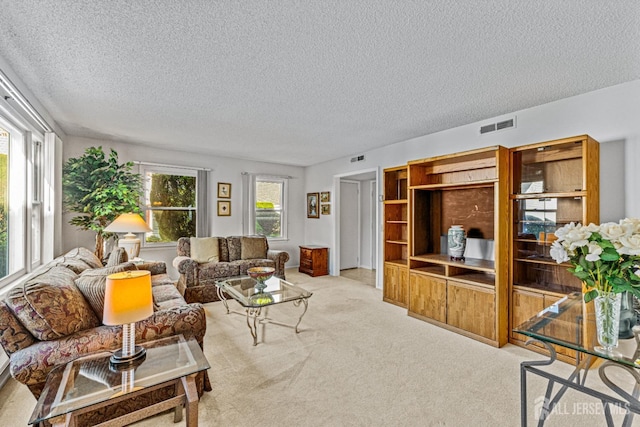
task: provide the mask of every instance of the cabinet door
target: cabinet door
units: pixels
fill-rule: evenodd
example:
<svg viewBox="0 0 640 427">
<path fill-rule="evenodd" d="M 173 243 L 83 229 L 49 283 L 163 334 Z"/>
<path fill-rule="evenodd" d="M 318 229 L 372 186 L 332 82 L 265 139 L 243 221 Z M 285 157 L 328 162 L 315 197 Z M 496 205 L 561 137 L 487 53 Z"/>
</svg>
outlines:
<svg viewBox="0 0 640 427">
<path fill-rule="evenodd" d="M 408 268 L 403 266 L 390 263 L 385 263 L 384 268 L 383 300 L 399 305 L 403 307 L 407 307 L 408 291 Z"/>
<path fill-rule="evenodd" d="M 447 312 L 447 323 L 451 325 L 484 337 L 495 341 L 496 334 L 495 313 L 495 293 L 491 290 L 462 283 L 450 279 L 448 283 Z"/>
<path fill-rule="evenodd" d="M 577 340 L 578 329 L 576 326 L 577 322 L 566 322 L 562 325 L 556 324 L 545 327 L 545 333 L 559 338 L 569 342 L 573 342 Z M 554 345 L 556 352 L 562 354 L 575 358 L 578 354 L 573 350 L 563 347 Z M 570 309 L 569 318 L 574 319 L 578 317 L 582 317 L 582 305 L 575 305 Z M 544 306 L 548 307 L 560 300 L 560 298 L 549 295 L 544 295 Z"/>
<path fill-rule="evenodd" d="M 396 301 L 398 293 L 398 289 L 399 273 L 398 274 L 399 267 L 396 265 L 386 263 L 384 264 L 383 281 L 383 298 L 386 300 Z"/>
<path fill-rule="evenodd" d="M 539 294 L 514 290 L 512 296 L 511 312 L 512 324 L 512 329 L 525 322 L 545 308 L 545 303 L 543 295 Z M 524 335 L 511 332 L 512 338 L 520 341 L 525 342 L 528 338 Z"/>
<path fill-rule="evenodd" d="M 446 321 L 446 305 L 447 293 L 446 280 L 441 278 L 415 273 L 409 273 L 409 311 L 416 314 L 427 317 L 445 323 Z"/>
</svg>

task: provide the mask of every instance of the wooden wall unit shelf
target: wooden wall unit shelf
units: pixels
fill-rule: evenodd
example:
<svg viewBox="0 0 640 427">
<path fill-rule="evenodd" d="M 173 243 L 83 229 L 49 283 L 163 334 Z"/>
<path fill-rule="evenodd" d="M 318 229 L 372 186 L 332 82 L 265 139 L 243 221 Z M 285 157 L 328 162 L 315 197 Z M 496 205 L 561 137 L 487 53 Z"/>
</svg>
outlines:
<svg viewBox="0 0 640 427">
<path fill-rule="evenodd" d="M 506 344 L 508 337 L 508 215 L 509 211 L 508 188 L 509 155 L 507 148 L 497 146 L 476 150 L 408 162 L 409 178 L 409 315 L 498 347 Z M 464 261 L 452 261 L 446 254 L 446 236 L 448 228 L 454 224 L 464 226 L 468 237 L 489 248 L 477 258 L 466 257 Z"/>
<path fill-rule="evenodd" d="M 557 263 L 548 255 L 556 229 L 570 222 L 599 223 L 599 144 L 587 135 L 507 149 L 499 146 L 412 161 L 406 165 L 384 170 L 384 300 L 407 308 L 409 315 L 498 347 L 510 342 L 524 346 L 524 338 L 509 331 L 569 293 L 581 289 L 581 283 L 567 271 L 568 265 Z M 454 224 L 463 226 L 469 238 L 464 262 L 450 260 L 446 253 L 447 229 Z M 559 357 L 568 360 L 576 357 L 575 353 L 558 348 Z M 469 252 L 471 241 L 483 249 Z M 591 308 L 585 304 L 583 315 Z"/>
<path fill-rule="evenodd" d="M 512 226 L 510 250 L 511 254 L 510 279 L 510 301 L 511 325 L 510 330 L 569 293 L 582 290 L 581 282 L 567 271 L 568 264 L 558 264 L 550 257 L 549 250 L 555 238 L 554 231 L 571 222 L 586 224 L 599 222 L 599 143 L 586 135 L 512 148 L 510 152 L 511 160 L 511 183 L 510 190 Z M 570 362 L 576 357 L 576 353 L 556 346 L 560 358 Z M 510 342 L 523 346 L 527 337 L 511 332 Z M 592 310 L 592 302 L 582 308 L 584 314 Z M 576 331 L 565 331 L 575 336 Z"/>
<path fill-rule="evenodd" d="M 384 170 L 384 244 L 383 300 L 406 308 L 408 299 L 408 215 L 408 203 L 407 199 L 408 189 L 408 175 L 406 166 L 390 168 Z"/>
</svg>

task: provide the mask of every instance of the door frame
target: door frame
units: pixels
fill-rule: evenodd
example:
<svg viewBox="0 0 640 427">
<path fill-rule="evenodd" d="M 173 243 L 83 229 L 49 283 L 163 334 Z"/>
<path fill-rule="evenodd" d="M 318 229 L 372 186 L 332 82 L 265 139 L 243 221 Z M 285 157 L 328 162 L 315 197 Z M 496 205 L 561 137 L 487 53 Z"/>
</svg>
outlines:
<svg viewBox="0 0 640 427">
<path fill-rule="evenodd" d="M 378 200 L 380 200 L 381 195 L 380 191 L 381 187 L 380 178 L 380 167 L 375 167 L 334 175 L 333 184 L 333 191 L 335 198 L 335 205 L 332 207 L 336 213 L 334 218 L 332 244 L 333 249 L 330 254 L 332 268 L 331 275 L 340 277 L 340 214 L 340 182 L 342 178 L 348 179 L 351 177 L 367 173 L 374 172 L 376 184 L 379 193 Z M 381 231 L 379 219 L 380 217 L 381 203 L 377 203 L 375 211 L 375 235 L 372 240 L 375 236 L 377 257 L 375 265 L 377 266 L 380 262 L 381 256 L 379 248 L 381 247 L 380 243 Z M 382 272 L 380 268 L 376 268 L 376 288 L 381 288 L 382 282 Z"/>
</svg>

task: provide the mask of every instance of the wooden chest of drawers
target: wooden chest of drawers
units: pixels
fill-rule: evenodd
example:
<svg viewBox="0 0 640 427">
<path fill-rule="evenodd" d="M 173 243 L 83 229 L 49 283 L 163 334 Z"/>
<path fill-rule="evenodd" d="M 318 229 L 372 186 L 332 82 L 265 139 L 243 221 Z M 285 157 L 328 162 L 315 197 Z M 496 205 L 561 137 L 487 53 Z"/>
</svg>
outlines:
<svg viewBox="0 0 640 427">
<path fill-rule="evenodd" d="M 300 246 L 300 263 L 299 272 L 306 273 L 313 277 L 320 276 L 328 274 L 328 248 L 314 245 L 307 246 Z"/>
</svg>

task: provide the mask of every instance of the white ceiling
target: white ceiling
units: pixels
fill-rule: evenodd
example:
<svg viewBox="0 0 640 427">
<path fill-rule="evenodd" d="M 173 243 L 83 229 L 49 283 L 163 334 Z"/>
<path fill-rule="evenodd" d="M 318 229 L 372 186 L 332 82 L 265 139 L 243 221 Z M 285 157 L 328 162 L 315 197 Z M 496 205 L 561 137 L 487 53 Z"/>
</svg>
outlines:
<svg viewBox="0 0 640 427">
<path fill-rule="evenodd" d="M 367 150 L 640 78 L 640 4 L 636 1 L 561 0 L 422 1 L 399 0 L 181 1 L 167 0 L 0 0 L 0 54 L 68 135 L 110 139 L 195 152 L 303 166 L 361 153 Z"/>
</svg>

